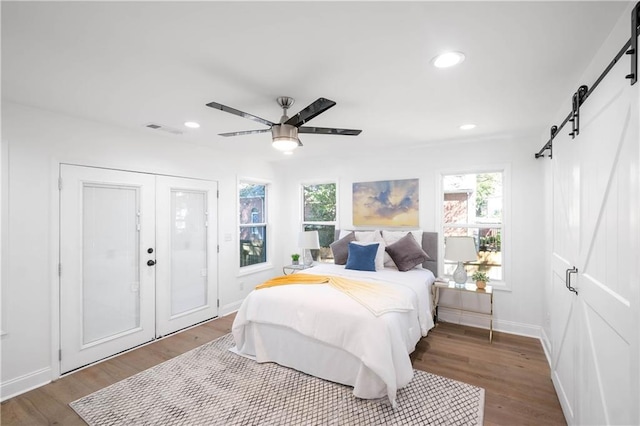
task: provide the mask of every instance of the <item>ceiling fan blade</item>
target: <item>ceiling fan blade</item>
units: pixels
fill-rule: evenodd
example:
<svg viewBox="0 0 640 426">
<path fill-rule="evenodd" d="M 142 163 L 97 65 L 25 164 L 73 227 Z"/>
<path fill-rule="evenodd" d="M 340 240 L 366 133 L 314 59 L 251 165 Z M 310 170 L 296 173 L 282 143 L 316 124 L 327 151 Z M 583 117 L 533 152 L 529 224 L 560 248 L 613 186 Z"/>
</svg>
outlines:
<svg viewBox="0 0 640 426">
<path fill-rule="evenodd" d="M 216 102 L 209 102 L 206 106 L 226 112 L 245 118 L 247 118 L 260 123 L 264 124 L 268 126 L 273 126 L 275 123 L 245 112 L 240 111 L 236 109 L 220 104 Z"/>
<path fill-rule="evenodd" d="M 284 123 L 297 127 L 299 127 L 323 112 L 337 104 L 335 102 L 324 98 L 320 98 L 289 119 Z"/>
<path fill-rule="evenodd" d="M 360 134 L 363 130 L 349 129 L 330 128 L 316 127 L 300 127 L 298 131 L 300 133 L 316 134 L 333 135 L 347 135 L 356 136 Z"/>
<path fill-rule="evenodd" d="M 231 132 L 218 134 L 221 136 L 227 137 L 232 136 L 246 135 L 250 134 L 263 133 L 269 132 L 272 130 L 270 129 L 262 129 L 258 130 L 251 130 L 245 131 Z"/>
</svg>

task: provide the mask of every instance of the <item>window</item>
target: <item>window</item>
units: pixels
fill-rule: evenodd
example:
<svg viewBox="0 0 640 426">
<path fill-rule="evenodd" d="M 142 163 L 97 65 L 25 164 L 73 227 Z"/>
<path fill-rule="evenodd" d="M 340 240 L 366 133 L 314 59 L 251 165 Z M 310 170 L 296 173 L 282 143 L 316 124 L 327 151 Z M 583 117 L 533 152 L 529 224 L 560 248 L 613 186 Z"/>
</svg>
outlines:
<svg viewBox="0 0 640 426">
<path fill-rule="evenodd" d="M 449 236 L 470 236 L 474 238 L 478 255 L 476 261 L 466 263 L 469 275 L 478 270 L 486 272 L 492 281 L 504 281 L 503 257 L 504 225 L 503 171 L 490 172 L 458 174 L 446 174 L 442 176 L 443 209 L 442 214 L 442 232 L 445 238 Z M 444 259 L 444 275 L 452 275 L 457 263 Z"/>
<path fill-rule="evenodd" d="M 333 261 L 333 256 L 329 246 L 333 242 L 336 223 L 336 183 L 323 183 L 321 184 L 302 184 L 303 215 L 302 228 L 306 231 L 317 230 L 319 235 L 320 249 L 311 251 L 314 259 L 322 261 Z"/>
<path fill-rule="evenodd" d="M 240 266 L 243 267 L 267 262 L 267 185 L 263 184 L 241 181 L 239 184 L 239 215 Z"/>
</svg>

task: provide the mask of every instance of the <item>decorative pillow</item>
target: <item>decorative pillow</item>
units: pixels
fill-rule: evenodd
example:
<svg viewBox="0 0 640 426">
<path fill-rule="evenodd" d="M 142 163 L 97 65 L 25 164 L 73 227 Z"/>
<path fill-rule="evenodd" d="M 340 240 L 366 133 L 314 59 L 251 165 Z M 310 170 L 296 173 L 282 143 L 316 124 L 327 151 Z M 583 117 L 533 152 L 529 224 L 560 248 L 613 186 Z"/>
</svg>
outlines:
<svg viewBox="0 0 640 426">
<path fill-rule="evenodd" d="M 378 248 L 378 243 L 363 245 L 358 244 L 355 242 L 350 242 L 348 246 L 348 258 L 346 264 L 345 269 L 368 271 L 375 271 L 375 260 Z"/>
<path fill-rule="evenodd" d="M 380 231 L 355 231 L 356 240 L 358 241 L 367 242 L 373 242 L 378 241 L 377 237 L 381 236 L 381 235 Z"/>
<path fill-rule="evenodd" d="M 392 231 L 382 230 L 382 236 L 386 246 L 388 246 L 396 242 L 409 233 L 413 235 L 417 243 L 421 246 L 423 230 L 403 231 Z M 396 265 L 391 258 L 388 253 L 385 252 L 384 257 L 384 267 L 396 267 Z M 422 268 L 422 265 L 417 265 L 418 268 Z"/>
<path fill-rule="evenodd" d="M 412 234 L 408 233 L 398 241 L 386 247 L 386 251 L 390 256 L 396 265 L 399 271 L 407 271 L 431 258 L 427 254 L 416 241 Z"/>
<path fill-rule="evenodd" d="M 334 259 L 334 263 L 338 265 L 344 265 L 347 263 L 348 255 L 348 247 L 350 242 L 355 241 L 356 238 L 354 232 L 350 232 L 350 233 L 336 241 L 333 242 L 330 246 Z"/>
<path fill-rule="evenodd" d="M 355 241 L 352 243 L 364 246 L 367 245 L 377 245 L 377 250 L 375 258 L 375 266 L 376 270 L 380 270 L 384 269 L 384 259 L 385 247 L 384 242 L 369 242 Z"/>
</svg>

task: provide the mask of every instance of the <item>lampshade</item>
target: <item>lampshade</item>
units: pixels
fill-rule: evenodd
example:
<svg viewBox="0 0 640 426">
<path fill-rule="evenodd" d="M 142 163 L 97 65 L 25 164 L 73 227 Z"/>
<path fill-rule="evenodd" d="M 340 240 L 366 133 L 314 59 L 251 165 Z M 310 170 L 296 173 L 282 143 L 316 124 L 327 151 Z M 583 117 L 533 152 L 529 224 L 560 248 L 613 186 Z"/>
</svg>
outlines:
<svg viewBox="0 0 640 426">
<path fill-rule="evenodd" d="M 320 248 L 318 231 L 302 231 L 299 235 L 299 240 L 298 247 L 305 249 L 318 249 Z"/>
<path fill-rule="evenodd" d="M 297 148 L 300 144 L 298 137 L 298 128 L 294 126 L 285 124 L 273 125 L 271 129 L 272 135 L 272 147 L 281 151 L 291 151 Z"/>
<path fill-rule="evenodd" d="M 474 238 L 472 237 L 446 237 L 445 244 L 445 252 L 444 259 L 461 262 L 477 260 L 477 256 Z"/>
</svg>

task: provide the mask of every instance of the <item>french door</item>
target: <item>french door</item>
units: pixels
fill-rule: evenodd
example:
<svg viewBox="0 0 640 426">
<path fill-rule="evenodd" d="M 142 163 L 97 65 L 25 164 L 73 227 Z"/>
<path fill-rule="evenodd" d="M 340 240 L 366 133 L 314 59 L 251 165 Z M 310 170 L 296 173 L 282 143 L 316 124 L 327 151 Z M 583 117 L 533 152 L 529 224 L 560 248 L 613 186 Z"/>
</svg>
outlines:
<svg viewBox="0 0 640 426">
<path fill-rule="evenodd" d="M 552 378 L 569 424 L 639 424 L 640 416 L 637 403 L 640 399 L 639 314 L 639 251 L 640 226 L 638 222 L 640 205 L 639 98 L 638 84 L 630 86 L 623 66 L 616 66 L 580 108 L 580 135 L 574 139 L 562 134 L 555 138 L 553 146 L 553 218 L 552 291 L 550 296 L 552 355 Z"/>
<path fill-rule="evenodd" d="M 157 176 L 148 174 L 61 164 L 60 217 L 60 327 L 61 373 L 67 372 L 217 315 L 217 270 L 215 213 L 217 209 L 216 182 Z"/>
</svg>

